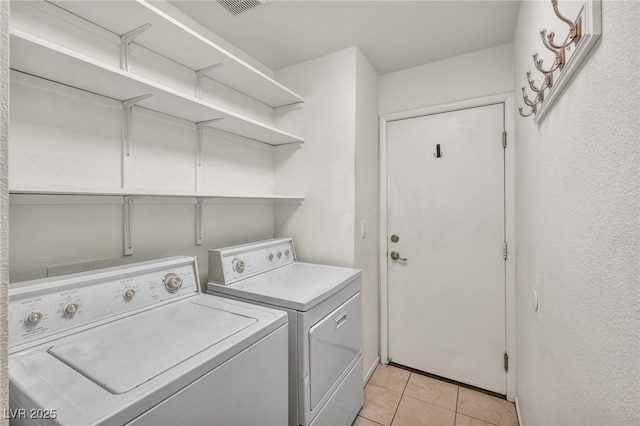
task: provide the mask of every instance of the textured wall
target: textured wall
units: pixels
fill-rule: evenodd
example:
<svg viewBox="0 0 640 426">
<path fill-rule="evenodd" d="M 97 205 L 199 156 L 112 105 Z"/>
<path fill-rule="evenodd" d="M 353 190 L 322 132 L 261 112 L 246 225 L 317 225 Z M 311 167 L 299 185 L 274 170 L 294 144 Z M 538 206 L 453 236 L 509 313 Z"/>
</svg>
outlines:
<svg viewBox="0 0 640 426">
<path fill-rule="evenodd" d="M 8 33 L 9 11 L 9 2 L 0 1 L 0 411 L 4 412 L 8 405 L 8 381 L 7 358 L 8 325 L 7 312 L 7 292 L 9 279 L 8 260 L 8 188 L 7 179 L 8 157 L 7 153 L 8 141 L 8 129 L 9 107 L 8 98 L 9 94 Z M 9 424 L 4 418 L 6 416 L 0 416 L 0 425 Z"/>
<path fill-rule="evenodd" d="M 517 118 L 516 175 L 517 233 L 518 371 L 517 396 L 524 425 L 640 425 L 640 341 L 639 268 L 640 263 L 639 100 L 640 39 L 637 34 L 640 6 L 637 1 L 603 1 L 603 34 L 600 42 L 560 99 L 538 127 L 529 119 Z M 526 82 L 524 73 L 532 68 L 531 53 L 542 50 L 538 31 L 554 16 L 549 2 L 523 1 L 514 40 L 515 56 L 515 82 L 518 87 Z M 533 290 L 540 294 L 540 307 L 536 313 L 532 307 Z"/>
</svg>

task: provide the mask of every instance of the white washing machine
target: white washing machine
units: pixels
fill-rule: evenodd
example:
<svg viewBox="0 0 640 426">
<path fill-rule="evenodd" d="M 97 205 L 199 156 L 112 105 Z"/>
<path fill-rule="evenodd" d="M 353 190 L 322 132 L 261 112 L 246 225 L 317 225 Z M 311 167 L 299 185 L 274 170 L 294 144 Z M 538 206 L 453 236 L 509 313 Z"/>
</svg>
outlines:
<svg viewBox="0 0 640 426">
<path fill-rule="evenodd" d="M 290 404 L 289 425 L 338 426 L 351 425 L 363 403 L 362 330 L 361 271 L 357 269 L 297 262 L 292 239 L 280 238 L 214 250 L 209 250 L 209 273 L 208 292 L 235 299 L 284 310 L 289 314 L 289 384 Z"/>
<path fill-rule="evenodd" d="M 10 408 L 8 414 L 11 424 L 112 425 L 286 425 L 288 415 L 287 380 L 287 316 L 285 312 L 199 293 L 198 273 L 194 257 L 181 256 L 89 272 L 12 284 L 9 291 L 9 340 Z"/>
</svg>

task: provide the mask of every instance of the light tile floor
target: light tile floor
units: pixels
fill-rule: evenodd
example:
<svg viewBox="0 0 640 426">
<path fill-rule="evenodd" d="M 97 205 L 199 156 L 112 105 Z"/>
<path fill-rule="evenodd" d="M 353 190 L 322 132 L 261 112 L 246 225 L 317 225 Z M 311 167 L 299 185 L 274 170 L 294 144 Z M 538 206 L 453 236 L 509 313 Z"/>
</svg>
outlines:
<svg viewBox="0 0 640 426">
<path fill-rule="evenodd" d="M 514 404 L 503 399 L 450 383 L 439 380 L 392 366 L 379 364 L 364 390 L 364 405 L 352 426 L 442 426 L 518 426 L 517 417 Z"/>
</svg>

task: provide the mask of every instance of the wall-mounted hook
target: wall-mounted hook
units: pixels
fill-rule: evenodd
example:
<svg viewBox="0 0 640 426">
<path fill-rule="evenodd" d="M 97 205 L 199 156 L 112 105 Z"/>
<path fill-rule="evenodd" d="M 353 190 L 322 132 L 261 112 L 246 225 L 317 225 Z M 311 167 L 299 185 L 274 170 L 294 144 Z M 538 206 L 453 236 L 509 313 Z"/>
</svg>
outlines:
<svg viewBox="0 0 640 426">
<path fill-rule="evenodd" d="M 541 87 L 537 88 L 533 79 L 531 79 L 531 72 L 527 71 L 526 73 L 529 86 L 532 91 L 536 93 L 540 100 L 540 102 L 544 101 L 544 91 L 551 86 L 552 74 L 545 74 L 545 79 Z M 524 97 L 524 91 L 523 94 Z"/>
<path fill-rule="evenodd" d="M 530 99 L 522 86 L 522 93 L 524 104 L 532 110 L 527 114 L 523 113 L 523 108 L 518 109 L 521 116 L 528 117 L 535 114 L 534 122 L 539 122 L 561 94 L 563 89 L 600 36 L 601 30 L 600 0 L 584 0 L 584 5 L 575 19 L 571 20 L 562 15 L 558 7 L 559 0 L 550 0 L 556 17 L 569 26 L 569 33 L 565 38 L 556 43 L 556 33 L 544 29 L 540 31 L 540 37 L 545 48 L 554 54 L 554 60 L 549 69 L 543 68 L 543 60 L 539 58 L 538 53 L 533 54 L 533 62 L 536 70 L 543 74 L 544 80 L 538 87 L 528 70 L 526 74 L 528 86 L 535 95 L 535 99 Z"/>
<path fill-rule="evenodd" d="M 535 83 L 533 79 L 531 79 L 531 72 L 527 70 L 526 74 L 527 76 L 527 80 L 532 91 L 536 92 L 537 93 L 542 93 L 547 89 L 551 87 L 553 82 L 553 74 L 545 74 L 545 79 L 542 86 L 539 88 L 535 87 Z"/>
<path fill-rule="evenodd" d="M 535 66 L 537 70 L 546 75 L 546 74 L 550 74 L 559 69 L 559 66 L 557 62 L 557 57 L 555 63 L 554 61 L 554 65 L 550 70 L 546 70 L 542 68 L 543 61 L 542 59 L 538 59 L 538 53 L 534 53 L 533 55 L 533 59 L 534 65 Z"/>
<path fill-rule="evenodd" d="M 568 47 L 577 40 L 577 39 L 570 36 L 567 38 L 567 42 L 564 44 L 560 45 L 556 45 L 554 41 L 555 37 L 555 33 L 554 32 L 550 32 L 547 36 L 548 44 L 553 47 L 557 49 L 564 49 Z"/>
<path fill-rule="evenodd" d="M 523 102 L 530 107 L 530 114 L 523 114 L 523 108 L 519 106 L 519 112 L 522 117 L 528 117 L 536 113 L 537 109 L 537 105 L 542 102 L 543 98 L 543 92 L 537 93 L 536 97 L 534 101 L 530 101 L 527 94 L 526 95 L 525 87 L 521 87 L 522 94 L 523 98 Z"/>
<path fill-rule="evenodd" d="M 525 91 L 525 87 L 521 87 L 523 98 L 524 103 L 528 106 L 530 107 L 534 107 L 542 101 L 541 95 L 539 92 L 533 102 L 529 100 L 528 96 Z"/>
<path fill-rule="evenodd" d="M 554 12 L 558 18 L 567 24 L 570 28 L 569 38 L 571 41 L 579 39 L 581 35 L 581 29 L 579 20 L 575 22 L 575 23 L 561 14 L 558 7 L 558 0 L 551 0 Z M 551 38 L 551 42 L 553 38 L 552 33 L 550 33 Z"/>
<path fill-rule="evenodd" d="M 440 144 L 436 144 L 436 152 L 432 155 L 434 155 L 434 158 L 441 158 L 443 154 L 441 151 L 441 146 Z"/>
<path fill-rule="evenodd" d="M 521 107 L 518 108 L 520 115 L 525 118 L 530 116 L 536 113 L 537 109 L 537 107 L 536 106 L 532 106 L 529 114 L 523 114 L 523 108 Z"/>
<path fill-rule="evenodd" d="M 546 34 L 546 28 L 540 31 L 541 38 L 545 47 L 549 50 L 554 53 L 555 57 L 555 63 L 560 70 L 564 67 L 565 61 L 565 52 L 564 48 L 557 49 L 550 45 L 547 39 Z"/>
</svg>

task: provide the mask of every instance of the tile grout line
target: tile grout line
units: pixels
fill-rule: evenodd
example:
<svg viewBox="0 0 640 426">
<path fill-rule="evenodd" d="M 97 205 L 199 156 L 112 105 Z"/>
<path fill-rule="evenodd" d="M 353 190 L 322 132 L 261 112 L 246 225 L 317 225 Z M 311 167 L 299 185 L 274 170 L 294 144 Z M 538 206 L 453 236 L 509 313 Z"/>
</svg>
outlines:
<svg viewBox="0 0 640 426">
<path fill-rule="evenodd" d="M 411 371 L 407 379 L 407 382 L 406 382 L 402 391 L 401 393 L 403 396 L 405 392 L 408 385 L 409 380 L 410 382 L 411 374 L 412 374 Z"/>
<path fill-rule="evenodd" d="M 408 378 L 401 393 L 401 397 L 396 408 L 392 417 L 390 425 L 392 425 L 399 408 L 399 406 L 405 393 L 409 381 L 411 377 L 412 372 L 411 371 Z"/>
<path fill-rule="evenodd" d="M 456 402 L 454 418 L 454 426 L 455 426 L 457 422 L 458 406 L 459 396 L 460 390 L 460 386 L 458 386 L 457 389 Z"/>
</svg>

